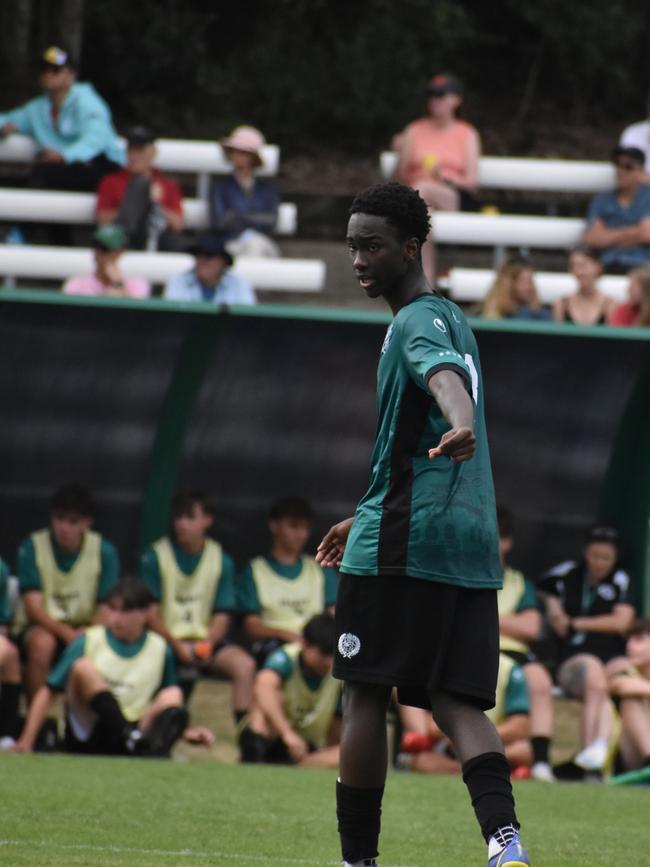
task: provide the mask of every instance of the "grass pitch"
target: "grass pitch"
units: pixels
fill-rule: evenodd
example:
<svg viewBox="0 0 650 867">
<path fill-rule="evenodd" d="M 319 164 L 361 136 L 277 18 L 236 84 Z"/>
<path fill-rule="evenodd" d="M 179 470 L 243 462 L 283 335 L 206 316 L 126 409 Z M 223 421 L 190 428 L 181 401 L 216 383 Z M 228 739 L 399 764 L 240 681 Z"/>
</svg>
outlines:
<svg viewBox="0 0 650 867">
<path fill-rule="evenodd" d="M 262 867 L 337 864 L 338 850 L 334 816 L 334 773 L 271 767 L 241 767 L 211 762 L 171 762 L 34 755 L 22 756 L 0 755 L 0 864 L 44 867 L 70 865 L 126 865 L 130 867 L 216 865 L 223 867 Z M 611 789 L 605 786 L 572 784 L 550 786 L 526 781 L 516 786 L 519 810 L 534 867 L 610 867 L 614 864 L 647 864 L 647 818 L 650 807 L 650 789 Z M 486 851 L 476 827 L 466 793 L 460 779 L 392 773 L 387 784 L 381 846 L 381 867 L 484 867 Z"/>
</svg>

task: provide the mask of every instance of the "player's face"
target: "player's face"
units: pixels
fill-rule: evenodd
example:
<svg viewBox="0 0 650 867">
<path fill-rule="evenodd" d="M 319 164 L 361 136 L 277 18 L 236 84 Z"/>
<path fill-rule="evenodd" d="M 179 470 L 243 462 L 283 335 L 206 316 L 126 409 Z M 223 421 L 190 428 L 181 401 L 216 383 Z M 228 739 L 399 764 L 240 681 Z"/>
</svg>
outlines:
<svg viewBox="0 0 650 867">
<path fill-rule="evenodd" d="M 324 654 L 317 646 L 306 644 L 302 652 L 304 665 L 319 676 L 323 677 L 331 672 L 333 664 L 333 654 Z"/>
<path fill-rule="evenodd" d="M 118 598 L 111 601 L 108 608 L 107 625 L 116 638 L 127 643 L 132 643 L 140 639 L 145 628 L 148 616 L 148 609 L 140 609 L 124 610 L 122 600 Z"/>
<path fill-rule="evenodd" d="M 640 634 L 631 636 L 627 641 L 626 650 L 626 654 L 631 661 L 636 665 L 643 666 L 650 664 L 650 634 Z"/>
<path fill-rule="evenodd" d="M 57 545 L 66 552 L 75 553 L 81 548 L 85 532 L 89 529 L 92 523 L 91 518 L 72 512 L 54 512 L 51 517 L 51 528 L 54 539 Z"/>
<path fill-rule="evenodd" d="M 195 503 L 192 508 L 192 512 L 179 515 L 173 518 L 173 527 L 175 536 L 177 541 L 181 547 L 188 546 L 192 546 L 204 540 L 207 531 L 213 522 L 212 516 L 205 511 L 199 503 Z"/>
<path fill-rule="evenodd" d="M 311 530 L 311 522 L 304 518 L 286 517 L 270 521 L 269 525 L 275 546 L 279 547 L 288 554 L 290 554 L 297 558 L 302 554 L 308 541 Z"/>
<path fill-rule="evenodd" d="M 346 240 L 355 275 L 362 288 L 369 297 L 389 296 L 394 293 L 405 276 L 412 260 L 406 253 L 404 242 L 399 239 L 396 231 L 385 218 L 380 216 L 357 213 L 351 216 L 349 221 Z"/>
<path fill-rule="evenodd" d="M 591 542 L 585 549 L 584 555 L 588 571 L 591 577 L 596 581 L 600 581 L 606 578 L 613 570 L 617 559 L 617 551 L 616 547 L 608 542 Z"/>
</svg>

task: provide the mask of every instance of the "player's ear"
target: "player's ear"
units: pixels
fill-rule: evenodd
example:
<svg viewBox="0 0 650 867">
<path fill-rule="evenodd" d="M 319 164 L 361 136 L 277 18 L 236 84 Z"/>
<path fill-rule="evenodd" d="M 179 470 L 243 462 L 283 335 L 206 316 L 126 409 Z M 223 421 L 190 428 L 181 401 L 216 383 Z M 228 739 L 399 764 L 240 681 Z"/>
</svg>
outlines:
<svg viewBox="0 0 650 867">
<path fill-rule="evenodd" d="M 404 244 L 404 251 L 405 257 L 412 261 L 416 261 L 419 257 L 420 249 L 420 244 L 417 238 L 411 238 L 406 240 Z"/>
</svg>

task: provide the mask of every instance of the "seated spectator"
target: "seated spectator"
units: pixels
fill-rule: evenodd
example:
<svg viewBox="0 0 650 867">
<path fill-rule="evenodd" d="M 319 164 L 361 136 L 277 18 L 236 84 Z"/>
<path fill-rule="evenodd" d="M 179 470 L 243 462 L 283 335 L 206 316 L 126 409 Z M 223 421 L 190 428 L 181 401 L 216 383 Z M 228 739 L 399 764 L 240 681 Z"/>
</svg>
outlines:
<svg viewBox="0 0 650 867">
<path fill-rule="evenodd" d="M 456 115 L 462 103 L 462 85 L 455 76 L 440 73 L 432 78 L 427 88 L 427 116 L 411 123 L 393 141 L 393 148 L 398 154 L 396 173 L 397 180 L 416 189 L 431 208 L 450 211 L 476 209 L 476 195 L 479 184 L 478 164 L 481 148 L 480 138 L 476 129 L 468 123 L 458 119 Z"/>
<path fill-rule="evenodd" d="M 571 253 L 569 261 L 569 270 L 576 279 L 577 288 L 574 294 L 557 299 L 553 305 L 553 317 L 556 322 L 563 322 L 585 326 L 605 324 L 615 307 L 615 301 L 599 290 L 597 284 L 603 270 L 599 255 L 591 248 L 578 248 Z"/>
<path fill-rule="evenodd" d="M 610 670 L 610 690 L 619 702 L 621 722 L 619 749 L 620 764 L 623 770 L 632 772 L 615 779 L 614 782 L 650 782 L 650 620 L 639 620 L 632 627 L 629 633 L 626 648 L 626 658 Z"/>
<path fill-rule="evenodd" d="M 119 224 L 107 224 L 97 228 L 93 236 L 94 244 L 95 271 L 91 274 L 70 278 L 63 283 L 62 290 L 65 294 L 76 295 L 126 297 L 141 299 L 149 298 L 151 292 L 151 286 L 145 279 L 137 277 L 125 277 L 119 267 L 119 261 L 127 245 L 126 231 Z"/>
<path fill-rule="evenodd" d="M 646 100 L 646 112 L 647 116 L 646 120 L 635 123 L 624 129 L 619 142 L 620 146 L 627 148 L 636 148 L 643 152 L 645 159 L 645 183 L 650 183 L 650 93 L 648 93 Z"/>
<path fill-rule="evenodd" d="M 107 595 L 107 625 L 94 625 L 73 641 L 34 698 L 22 733 L 14 748 L 18 753 L 32 750 L 56 693 L 65 693 L 66 721 L 64 748 L 67 752 L 84 754 L 168 756 L 173 744 L 184 732 L 188 717 L 183 705 L 182 693 L 176 682 L 173 653 L 162 637 L 146 629 L 151 598 L 146 586 L 139 582 L 121 580 Z"/>
<path fill-rule="evenodd" d="M 90 492 L 82 486 L 70 485 L 58 489 L 51 500 L 50 526 L 32 533 L 19 547 L 17 570 L 28 624 L 22 638 L 26 654 L 25 684 L 27 697 L 30 702 L 46 679 L 52 665 L 66 646 L 71 644 L 85 629 L 105 614 L 104 602 L 119 573 L 119 562 L 116 548 L 99 534 L 91 529 L 95 508 Z"/>
<path fill-rule="evenodd" d="M 245 255 L 258 256 L 280 256 L 280 250 L 271 237 L 277 224 L 279 198 L 276 190 L 271 181 L 256 176 L 255 170 L 263 164 L 261 152 L 265 139 L 260 131 L 250 126 L 239 126 L 221 143 L 226 157 L 233 167 L 232 174 L 215 179 L 210 192 L 209 202 L 211 226 L 233 256 Z"/>
<path fill-rule="evenodd" d="M 533 584 L 519 571 L 507 565 L 508 556 L 513 547 L 514 525 L 512 513 L 500 506 L 497 511 L 500 558 L 504 568 L 503 587 L 498 593 L 500 640 L 500 652 L 522 667 L 526 679 L 530 700 L 530 736 L 533 758 L 531 773 L 533 778 L 546 782 L 552 782 L 554 777 L 549 760 L 549 749 L 553 731 L 553 716 L 552 681 L 548 672 L 530 649 L 529 644 L 539 638 L 542 625 L 536 592 Z"/>
<path fill-rule="evenodd" d="M 529 736 L 529 701 L 525 675 L 521 667 L 510 657 L 502 653 L 499 658 L 499 672 L 496 693 L 496 703 L 493 709 L 486 712 L 486 716 L 493 722 L 502 741 L 506 758 L 513 769 L 529 767 L 533 759 Z M 460 774 L 462 769 L 451 744 L 428 714 L 433 745 L 433 749 L 400 754 L 397 763 L 399 767 L 425 773 L 442 774 Z"/>
<path fill-rule="evenodd" d="M 207 534 L 213 524 L 213 510 L 204 494 L 197 491 L 180 491 L 174 496 L 171 506 L 173 535 L 161 538 L 145 551 L 141 563 L 141 574 L 152 594 L 155 604 L 152 609 L 150 625 L 167 640 L 174 651 L 179 668 L 179 676 L 183 687 L 183 671 L 190 673 L 189 685 L 199 673 L 215 673 L 226 677 L 233 682 L 233 711 L 236 725 L 243 718 L 250 705 L 255 668 L 254 659 L 240 647 L 227 640 L 232 612 L 236 609 L 234 584 L 235 574 L 234 563 L 219 543 L 209 538 Z"/>
<path fill-rule="evenodd" d="M 31 186 L 37 188 L 94 191 L 103 174 L 117 170 L 124 161 L 123 149 L 112 124 L 110 109 L 91 84 L 77 82 L 76 66 L 68 54 L 60 48 L 54 46 L 47 49 L 41 59 L 40 84 L 43 94 L 20 107 L 0 115 L 0 136 L 17 132 L 33 137 L 39 149 L 31 177 Z"/>
<path fill-rule="evenodd" d="M 646 327 L 650 326 L 650 266 L 643 266 L 629 271 L 628 296 L 628 301 L 615 306 L 610 316 L 609 324 L 616 326 L 627 326 Z"/>
<path fill-rule="evenodd" d="M 6 750 L 13 745 L 13 741 L 18 735 L 19 722 L 18 717 L 19 700 L 21 691 L 21 672 L 20 661 L 17 647 L 8 637 L 8 628 L 12 619 L 11 609 L 9 601 L 9 570 L 7 565 L 0 557 L 0 751 Z"/>
<path fill-rule="evenodd" d="M 551 320 L 551 311 L 540 304 L 534 280 L 534 271 L 532 267 L 526 260 L 519 258 L 513 258 L 503 263 L 496 274 L 495 279 L 483 305 L 481 315 L 490 319 L 510 318 L 521 319 Z"/>
<path fill-rule="evenodd" d="M 609 273 L 626 273 L 632 268 L 650 261 L 650 187 L 645 186 L 644 166 L 645 156 L 639 148 L 618 146 L 611 152 L 616 171 L 616 189 L 598 194 L 591 201 L 587 216 L 587 227 L 582 235 L 583 244 L 598 249 L 605 271 Z"/>
<path fill-rule="evenodd" d="M 338 768 L 339 759 L 341 682 L 334 679 L 331 673 L 336 638 L 334 621 L 330 614 L 321 614 L 310 619 L 306 624 L 299 642 L 284 645 L 271 654 L 256 677 L 253 702 L 246 726 L 240 735 L 241 761 L 246 762 L 265 762 L 317 767 Z"/>
<path fill-rule="evenodd" d="M 194 302 L 209 302 L 219 305 L 251 305 L 256 303 L 256 297 L 252 286 L 247 280 L 231 270 L 234 261 L 232 256 L 219 239 L 211 235 L 203 235 L 190 250 L 196 257 L 195 266 L 191 270 L 172 276 L 167 283 L 164 290 L 164 298 L 171 301 Z"/>
<path fill-rule="evenodd" d="M 589 532 L 582 558 L 561 563 L 543 576 L 539 588 L 544 595 L 549 624 L 560 640 L 560 662 L 557 672 L 557 681 L 567 695 L 582 702 L 581 748 L 573 763 L 587 772 L 600 772 L 605 762 L 612 730 L 612 710 L 609 698 L 606 666 L 624 655 L 626 635 L 634 618 L 634 609 L 627 601 L 629 575 L 618 567 L 619 539 L 617 531 L 610 526 L 596 525 Z"/>
<path fill-rule="evenodd" d="M 313 515 L 310 505 L 303 499 L 290 497 L 278 501 L 271 506 L 269 513 L 269 529 L 273 540 L 269 556 L 259 556 L 250 561 L 238 578 L 237 587 L 238 610 L 244 615 L 244 629 L 251 642 L 256 656 L 261 661 L 280 645 L 300 641 L 302 630 L 310 618 L 335 605 L 338 577 L 336 570 L 318 565 L 314 558 L 303 554 L 313 525 Z"/>
<path fill-rule="evenodd" d="M 156 156 L 155 135 L 144 126 L 136 126 L 127 131 L 127 163 L 125 168 L 102 178 L 97 191 L 96 215 L 98 224 L 117 223 L 125 229 L 130 249 L 169 250 L 179 250 L 183 248 L 182 232 L 183 226 L 182 192 L 178 184 L 152 166 Z"/>
</svg>

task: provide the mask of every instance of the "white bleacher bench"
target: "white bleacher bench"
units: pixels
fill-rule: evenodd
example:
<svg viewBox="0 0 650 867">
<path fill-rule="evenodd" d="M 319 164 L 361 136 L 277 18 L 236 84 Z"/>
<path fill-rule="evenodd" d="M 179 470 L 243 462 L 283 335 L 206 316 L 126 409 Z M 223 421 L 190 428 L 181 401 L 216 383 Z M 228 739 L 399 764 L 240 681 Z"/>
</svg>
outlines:
<svg viewBox="0 0 650 867">
<path fill-rule="evenodd" d="M 456 244 L 474 246 L 511 246 L 547 249 L 568 249 L 578 244 L 585 226 L 583 219 L 513 215 L 493 215 L 476 213 L 435 211 L 431 216 L 434 239 L 437 244 Z"/>
<path fill-rule="evenodd" d="M 448 289 L 452 300 L 461 303 L 477 302 L 484 300 L 495 278 L 495 272 L 489 269 L 459 268 L 450 269 L 446 279 L 439 281 Z M 551 304 L 558 298 L 569 295 L 576 291 L 576 280 L 570 273 L 535 272 L 534 280 L 540 300 L 544 304 Z M 599 278 L 598 287 L 601 291 L 619 302 L 626 300 L 627 294 L 628 278 L 624 276 L 612 276 L 604 275 Z"/>
<path fill-rule="evenodd" d="M 494 157 L 484 156 L 479 158 L 479 182 L 481 187 L 491 189 L 583 193 L 592 194 L 613 189 L 615 185 L 615 174 L 613 165 L 606 162 L 534 158 Z M 385 151 L 380 154 L 380 169 L 382 177 L 387 180 L 393 177 L 397 164 L 397 154 L 392 151 Z"/>
<path fill-rule="evenodd" d="M 60 223 L 75 225 L 93 224 L 95 219 L 96 196 L 91 193 L 75 193 L 60 191 L 49 191 L 0 188 L 0 220 L 6 221 L 27 222 Z M 205 229 L 209 227 L 208 203 L 201 199 L 183 199 L 183 206 L 186 228 L 193 230 Z M 297 213 L 296 204 L 289 202 L 284 202 L 279 205 L 276 232 L 282 235 L 295 235 L 297 223 Z"/>
<path fill-rule="evenodd" d="M 0 244 L 0 274 L 12 278 L 44 279 L 62 281 L 70 277 L 89 273 L 94 270 L 92 250 L 85 248 L 69 248 L 45 246 Z M 293 292 L 314 293 L 322 291 L 325 280 L 325 262 L 316 259 L 270 258 L 240 256 L 233 267 L 233 271 L 249 280 L 255 289 Z M 120 260 L 120 267 L 126 276 L 141 276 L 154 284 L 164 284 L 172 275 L 188 270 L 193 266 L 194 258 L 188 254 L 170 253 L 126 252 Z"/>
</svg>

